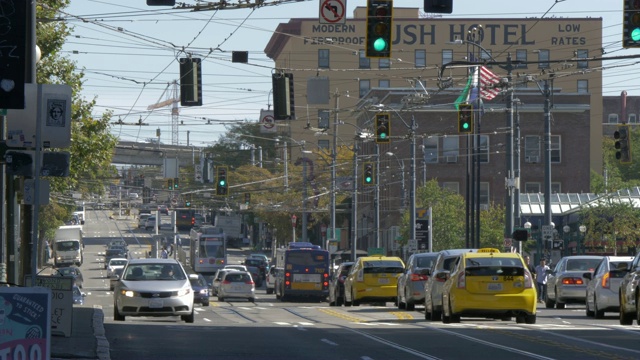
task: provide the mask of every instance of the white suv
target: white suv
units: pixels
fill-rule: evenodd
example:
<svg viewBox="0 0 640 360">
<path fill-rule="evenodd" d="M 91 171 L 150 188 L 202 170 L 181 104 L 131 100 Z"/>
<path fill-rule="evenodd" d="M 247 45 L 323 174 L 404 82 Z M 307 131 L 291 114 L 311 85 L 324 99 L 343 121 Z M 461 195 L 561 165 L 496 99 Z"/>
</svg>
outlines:
<svg viewBox="0 0 640 360">
<path fill-rule="evenodd" d="M 266 275 L 266 293 L 269 294 L 274 294 L 276 275 L 276 270 L 275 266 L 271 266 L 268 271 Z"/>
</svg>

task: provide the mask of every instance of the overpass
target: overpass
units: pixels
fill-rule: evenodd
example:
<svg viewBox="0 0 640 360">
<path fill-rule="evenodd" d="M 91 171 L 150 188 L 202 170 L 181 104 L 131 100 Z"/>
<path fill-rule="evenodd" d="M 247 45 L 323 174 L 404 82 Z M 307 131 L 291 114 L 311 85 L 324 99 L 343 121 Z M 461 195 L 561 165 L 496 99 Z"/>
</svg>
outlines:
<svg viewBox="0 0 640 360">
<path fill-rule="evenodd" d="M 114 155 L 112 159 L 112 164 L 139 165 L 148 165 L 163 166 L 163 158 L 178 158 L 181 165 L 192 164 L 203 149 L 202 147 L 173 145 L 148 143 L 121 141 L 115 146 Z"/>
</svg>

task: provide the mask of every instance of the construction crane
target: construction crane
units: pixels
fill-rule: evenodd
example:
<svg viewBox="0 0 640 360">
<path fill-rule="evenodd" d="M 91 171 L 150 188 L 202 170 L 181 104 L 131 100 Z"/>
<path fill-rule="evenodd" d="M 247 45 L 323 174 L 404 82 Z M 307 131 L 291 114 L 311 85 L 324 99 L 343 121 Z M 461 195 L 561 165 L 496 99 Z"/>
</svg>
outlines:
<svg viewBox="0 0 640 360">
<path fill-rule="evenodd" d="M 172 143 L 172 145 L 179 145 L 179 132 L 178 128 L 179 122 L 179 110 L 178 105 L 180 102 L 180 97 L 178 91 L 178 84 L 177 80 L 172 81 L 174 82 L 167 84 L 167 86 L 161 95 L 157 103 L 148 106 L 146 110 L 152 110 L 161 108 L 172 105 L 171 114 Z M 171 85 L 172 87 L 168 94 L 167 91 Z M 165 95 L 167 93 L 166 99 L 161 101 Z"/>
</svg>

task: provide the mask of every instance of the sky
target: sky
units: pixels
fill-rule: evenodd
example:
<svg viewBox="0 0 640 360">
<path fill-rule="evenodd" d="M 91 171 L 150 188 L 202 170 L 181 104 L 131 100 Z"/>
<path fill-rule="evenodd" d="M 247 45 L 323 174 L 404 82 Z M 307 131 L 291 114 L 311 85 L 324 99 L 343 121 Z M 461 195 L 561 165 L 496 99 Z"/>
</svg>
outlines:
<svg viewBox="0 0 640 360">
<path fill-rule="evenodd" d="M 172 145 L 171 106 L 165 106 L 149 111 L 146 107 L 173 98 L 173 81 L 179 78 L 178 58 L 185 56 L 183 49 L 203 55 L 203 107 L 179 107 L 178 144 L 205 147 L 218 140 L 230 124 L 259 121 L 261 109 L 266 109 L 270 103 L 271 78 L 274 62 L 264 54 L 264 50 L 278 24 L 287 22 L 292 18 L 318 18 L 319 1 L 300 1 L 253 9 L 234 9 L 195 12 L 167 7 L 146 6 L 146 0 L 72 0 L 61 16 L 75 29 L 63 48 L 63 54 L 75 62 L 86 73 L 82 96 L 89 100 L 96 98 L 94 116 L 99 117 L 106 109 L 114 112 L 114 120 L 132 125 L 114 125 L 112 132 L 122 141 L 145 142 L 156 137 L 156 131 L 160 128 L 160 142 Z M 639 50 L 621 48 L 623 0 L 453 0 L 453 14 L 442 14 L 444 18 L 603 17 L 603 56 L 636 55 Z M 631 95 L 640 96 L 639 74 L 640 64 L 619 68 L 615 65 L 637 63 L 637 58 L 604 64 L 612 68 L 603 72 L 603 96 L 618 96 L 624 89 Z M 231 63 L 231 51 L 249 51 L 249 64 Z M 423 8 L 423 1 L 395 0 L 394 7 Z M 356 6 L 366 6 L 366 1 L 348 0 L 346 14 L 350 19 Z M 186 0 L 185 4 L 196 5 L 195 0 Z M 226 3 L 237 4 L 237 0 L 231 0 Z M 139 121 L 148 125 L 136 126 Z"/>
</svg>

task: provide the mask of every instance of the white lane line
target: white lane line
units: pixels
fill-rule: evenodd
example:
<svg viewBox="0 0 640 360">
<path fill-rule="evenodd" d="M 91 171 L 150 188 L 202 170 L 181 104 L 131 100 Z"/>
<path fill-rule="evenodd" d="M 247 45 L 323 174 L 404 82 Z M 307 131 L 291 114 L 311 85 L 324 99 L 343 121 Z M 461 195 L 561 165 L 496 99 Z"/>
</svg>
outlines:
<svg viewBox="0 0 640 360">
<path fill-rule="evenodd" d="M 203 320 L 207 322 L 211 322 L 211 320 L 207 318 L 203 318 Z"/>
<path fill-rule="evenodd" d="M 327 339 L 321 339 L 321 341 L 325 343 L 333 346 L 337 346 L 338 344 Z"/>
</svg>

